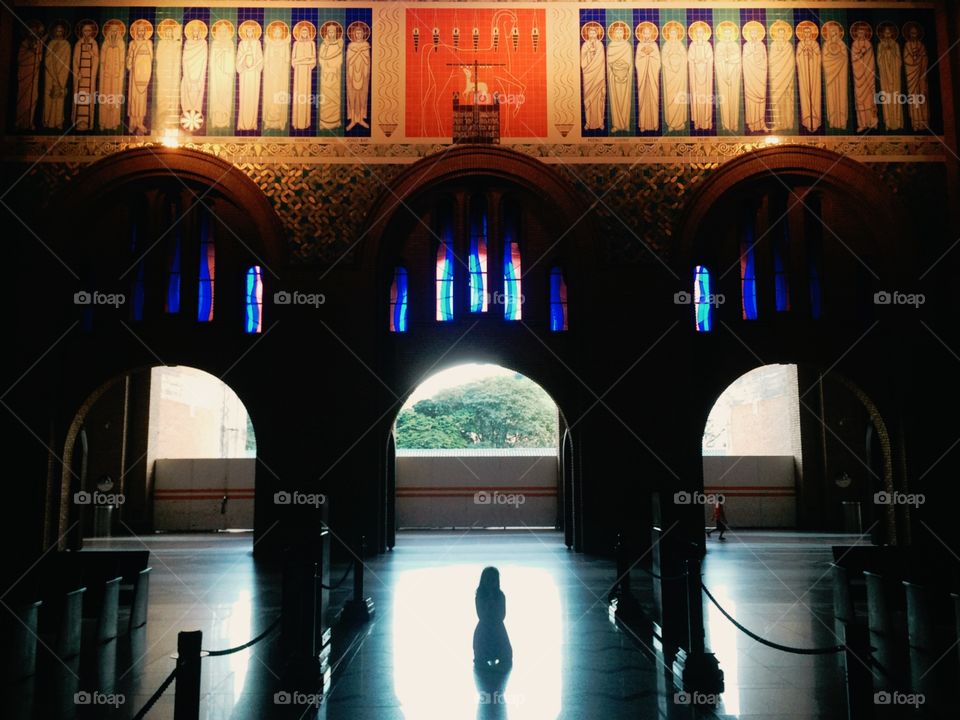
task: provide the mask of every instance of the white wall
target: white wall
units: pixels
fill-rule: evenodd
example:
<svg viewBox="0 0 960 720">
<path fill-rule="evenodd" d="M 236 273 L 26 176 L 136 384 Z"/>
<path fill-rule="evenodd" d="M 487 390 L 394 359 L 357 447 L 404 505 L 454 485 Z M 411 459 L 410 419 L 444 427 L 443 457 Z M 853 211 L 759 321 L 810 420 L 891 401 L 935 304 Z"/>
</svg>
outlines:
<svg viewBox="0 0 960 720">
<path fill-rule="evenodd" d="M 398 528 L 435 527 L 555 527 L 557 520 L 559 458 L 555 449 L 498 450 L 397 450 L 397 483 L 396 524 Z"/>
<path fill-rule="evenodd" d="M 229 458 L 225 459 L 157 459 L 154 468 L 154 529 L 160 531 L 204 531 L 228 529 L 253 528 L 255 458 Z M 220 513 L 223 496 L 228 497 L 225 515 Z"/>
<path fill-rule="evenodd" d="M 703 460 L 704 494 L 720 494 L 724 496 L 727 521 L 731 528 L 791 528 L 796 526 L 796 496 L 795 462 L 793 456 L 704 456 Z M 705 506 L 705 521 L 708 526 L 712 526 L 712 506 Z"/>
</svg>

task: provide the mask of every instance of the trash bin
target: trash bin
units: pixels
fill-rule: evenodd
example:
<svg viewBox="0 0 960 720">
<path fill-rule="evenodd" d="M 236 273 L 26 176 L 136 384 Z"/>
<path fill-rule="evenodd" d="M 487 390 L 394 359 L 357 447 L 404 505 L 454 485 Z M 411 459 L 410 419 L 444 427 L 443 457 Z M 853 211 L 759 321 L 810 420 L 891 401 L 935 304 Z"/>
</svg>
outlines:
<svg viewBox="0 0 960 720">
<path fill-rule="evenodd" d="M 115 506 L 111 505 L 98 505 L 94 507 L 93 530 L 93 537 L 112 537 L 112 518 Z"/>
<path fill-rule="evenodd" d="M 843 523 L 843 528 L 844 532 L 862 534 L 863 531 L 862 526 L 861 503 L 852 501 L 842 501 Z"/>
</svg>

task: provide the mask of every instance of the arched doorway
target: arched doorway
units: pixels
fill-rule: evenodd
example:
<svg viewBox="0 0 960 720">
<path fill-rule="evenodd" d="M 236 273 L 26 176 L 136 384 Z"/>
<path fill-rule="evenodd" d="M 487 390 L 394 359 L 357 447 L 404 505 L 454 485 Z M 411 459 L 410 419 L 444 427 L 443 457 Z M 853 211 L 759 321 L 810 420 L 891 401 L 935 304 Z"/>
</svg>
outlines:
<svg viewBox="0 0 960 720">
<path fill-rule="evenodd" d="M 729 524 L 740 528 L 808 530 L 868 534 L 877 544 L 896 541 L 896 509 L 884 499 L 895 490 L 891 444 L 888 430 L 874 403 L 860 388 L 836 372 L 821 372 L 806 364 L 771 364 L 750 369 L 725 387 L 714 402 L 704 428 L 703 443 L 704 497 L 723 497 Z"/>
<path fill-rule="evenodd" d="M 125 373 L 100 386 L 80 407 L 67 432 L 61 481 L 59 518 L 61 546 L 80 547 L 84 538 L 159 532 L 247 530 L 253 528 L 256 435 L 247 408 L 231 387 L 215 376 L 189 366 L 154 366 Z"/>
<path fill-rule="evenodd" d="M 499 365 L 487 363 L 469 363 L 450 366 L 425 378 L 405 399 L 388 436 L 387 492 L 388 496 L 387 523 L 395 541 L 397 531 L 413 529 L 476 529 L 563 530 L 572 523 L 571 492 L 565 489 L 572 486 L 572 438 L 558 405 L 539 384 L 522 374 Z M 568 531 L 568 544 L 572 544 L 572 529 Z M 564 446 L 566 462 L 561 461 Z"/>
</svg>

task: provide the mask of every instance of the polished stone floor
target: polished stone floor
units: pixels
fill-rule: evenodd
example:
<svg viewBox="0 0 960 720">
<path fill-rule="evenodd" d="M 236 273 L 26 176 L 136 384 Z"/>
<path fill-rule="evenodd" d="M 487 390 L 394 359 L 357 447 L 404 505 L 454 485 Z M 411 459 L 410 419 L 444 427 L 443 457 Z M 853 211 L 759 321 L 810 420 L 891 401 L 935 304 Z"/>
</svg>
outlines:
<svg viewBox="0 0 960 720">
<path fill-rule="evenodd" d="M 709 604 L 706 609 L 709 643 L 725 672 L 726 689 L 717 707 L 691 706 L 676 696 L 647 639 L 631 638 L 609 621 L 605 600 L 614 578 L 613 561 L 571 553 L 556 532 L 477 532 L 461 533 L 402 533 L 394 551 L 369 562 L 366 591 L 377 602 L 374 620 L 337 655 L 330 693 L 317 709 L 308 693 L 284 695 L 284 669 L 275 665 L 276 634 L 249 650 L 203 660 L 201 718 L 239 720 L 284 717 L 321 717 L 330 720 L 439 720 L 475 718 L 522 720 L 649 718 L 844 718 L 842 675 L 834 656 L 814 657 L 788 654 L 761 646 L 738 631 Z M 161 536 L 93 541 L 92 546 L 151 549 L 152 574 L 148 626 L 72 663 L 61 663 L 41 649 L 38 675 L 3 692 L 4 718 L 132 717 L 173 668 L 178 630 L 203 629 L 206 650 L 241 645 L 279 615 L 278 576 L 253 561 L 249 534 Z M 833 644 L 829 563 L 831 545 L 853 542 L 849 536 L 743 532 L 722 543 L 710 541 L 703 582 L 733 615 L 753 631 L 780 643 L 805 647 Z M 499 686 L 474 677 L 470 639 L 476 622 L 473 595 L 482 568 L 490 563 L 499 567 L 507 603 L 506 625 L 514 648 L 514 668 Z M 173 686 L 159 700 L 147 718 L 173 717 Z M 634 587 L 642 600 L 649 594 L 649 577 L 634 572 Z M 77 706 L 74 693 L 88 691 L 95 703 Z M 332 606 L 343 605 L 346 589 L 333 593 Z"/>
</svg>

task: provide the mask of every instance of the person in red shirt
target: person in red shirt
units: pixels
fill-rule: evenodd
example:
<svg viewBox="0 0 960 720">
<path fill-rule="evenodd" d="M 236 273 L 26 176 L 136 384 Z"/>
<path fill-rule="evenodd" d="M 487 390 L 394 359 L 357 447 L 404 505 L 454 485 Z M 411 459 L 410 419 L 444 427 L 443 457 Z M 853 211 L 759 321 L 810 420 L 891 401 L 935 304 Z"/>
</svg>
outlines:
<svg viewBox="0 0 960 720">
<path fill-rule="evenodd" d="M 713 510 L 713 519 L 715 527 L 706 532 L 709 537 L 715 529 L 719 531 L 718 540 L 724 541 L 724 533 L 728 528 L 724 507 L 724 502 L 722 498 L 718 497 L 714 499 Z"/>
</svg>

